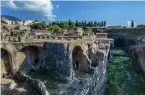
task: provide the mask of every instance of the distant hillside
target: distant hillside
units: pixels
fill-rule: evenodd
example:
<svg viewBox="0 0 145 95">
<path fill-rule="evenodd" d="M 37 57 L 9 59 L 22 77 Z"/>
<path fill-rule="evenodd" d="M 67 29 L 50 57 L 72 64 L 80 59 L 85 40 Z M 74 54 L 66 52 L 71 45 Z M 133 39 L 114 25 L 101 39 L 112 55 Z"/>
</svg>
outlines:
<svg viewBox="0 0 145 95">
<path fill-rule="evenodd" d="M 5 15 L 1 15 L 1 17 L 9 18 L 7 19 L 10 20 L 21 20 L 13 16 Z"/>
</svg>

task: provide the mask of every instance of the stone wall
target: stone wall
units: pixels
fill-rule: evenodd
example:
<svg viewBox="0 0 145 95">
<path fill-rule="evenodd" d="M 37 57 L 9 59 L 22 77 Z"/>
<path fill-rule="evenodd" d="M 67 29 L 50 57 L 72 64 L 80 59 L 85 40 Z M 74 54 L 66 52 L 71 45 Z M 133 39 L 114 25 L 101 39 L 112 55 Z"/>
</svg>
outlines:
<svg viewBox="0 0 145 95">
<path fill-rule="evenodd" d="M 107 90 L 105 90 L 107 86 L 107 79 L 106 66 L 107 61 L 104 61 L 100 62 L 98 66 L 96 68 L 92 69 L 93 71 L 89 74 L 87 74 L 80 79 L 75 79 L 70 85 L 65 93 L 62 94 L 67 95 L 105 95 L 105 91 Z"/>
<path fill-rule="evenodd" d="M 131 46 L 126 49 L 126 50 L 128 54 L 132 59 L 133 61 L 133 63 L 136 67 L 139 72 L 145 76 L 145 46 Z"/>
<path fill-rule="evenodd" d="M 125 29 L 110 29 L 106 30 L 108 31 L 108 37 L 114 38 L 119 37 L 124 37 L 122 38 L 126 37 L 130 37 L 139 36 L 145 35 L 145 28 L 129 28 Z"/>
<path fill-rule="evenodd" d="M 67 45 L 69 44 L 65 43 L 67 44 L 55 43 L 46 43 L 44 44 L 45 58 L 44 57 L 45 61 L 43 65 L 43 69 L 44 68 L 47 70 L 48 74 L 52 76 L 53 77 L 57 78 L 57 79 L 65 82 L 71 80 L 72 80 L 72 61 L 71 56 L 68 51 L 67 49 Z"/>
</svg>

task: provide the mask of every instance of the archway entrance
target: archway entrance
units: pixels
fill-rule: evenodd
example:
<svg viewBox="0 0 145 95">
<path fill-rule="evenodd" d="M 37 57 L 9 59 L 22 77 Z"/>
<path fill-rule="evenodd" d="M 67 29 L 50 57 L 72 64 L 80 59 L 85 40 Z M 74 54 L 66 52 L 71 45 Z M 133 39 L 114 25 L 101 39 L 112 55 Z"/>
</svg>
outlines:
<svg viewBox="0 0 145 95">
<path fill-rule="evenodd" d="M 41 48 L 33 46 L 29 46 L 24 48 L 20 51 L 21 53 L 21 55 L 18 55 L 24 58 L 21 58 L 20 63 L 20 70 L 23 70 L 25 72 L 29 72 L 32 68 L 32 66 L 36 66 L 36 65 L 44 63 L 43 62 L 44 52 Z"/>
<path fill-rule="evenodd" d="M 83 51 L 81 47 L 80 46 L 76 46 L 76 48 L 75 46 L 72 52 L 72 60 L 73 68 L 76 72 L 76 70 L 83 71 L 84 71 L 88 69 L 88 60 L 86 55 L 82 53 L 84 52 Z"/>
<path fill-rule="evenodd" d="M 13 75 L 13 70 L 12 61 L 12 57 L 10 53 L 11 52 L 9 52 L 6 50 L 2 48 L 1 51 L 1 76 L 3 77 L 7 77 Z"/>
</svg>

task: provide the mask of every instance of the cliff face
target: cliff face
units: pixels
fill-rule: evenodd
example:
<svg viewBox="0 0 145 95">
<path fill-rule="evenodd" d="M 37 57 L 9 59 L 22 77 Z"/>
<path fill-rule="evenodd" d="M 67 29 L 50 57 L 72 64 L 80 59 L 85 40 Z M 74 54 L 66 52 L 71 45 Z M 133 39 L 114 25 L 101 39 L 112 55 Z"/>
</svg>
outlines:
<svg viewBox="0 0 145 95">
<path fill-rule="evenodd" d="M 130 55 L 135 65 L 141 73 L 143 73 L 145 77 L 145 46 L 132 46 L 130 47 L 129 47 L 127 51 L 129 55 L 129 57 Z"/>
<path fill-rule="evenodd" d="M 135 65 L 142 74 L 144 74 L 145 77 L 145 37 L 138 37 L 137 41 L 138 40 L 137 42 L 136 40 L 136 45 L 132 46 L 131 46 L 126 49 L 129 56 L 131 56 L 132 59 Z"/>
<path fill-rule="evenodd" d="M 140 28 L 142 29 L 138 28 L 140 29 L 131 29 L 121 30 L 115 31 L 117 30 L 112 30 L 112 31 L 109 35 L 109 37 L 111 37 L 115 39 L 115 43 L 114 41 L 115 47 L 122 48 L 123 48 L 132 59 L 135 66 L 139 71 L 145 75 L 145 28 Z"/>
</svg>

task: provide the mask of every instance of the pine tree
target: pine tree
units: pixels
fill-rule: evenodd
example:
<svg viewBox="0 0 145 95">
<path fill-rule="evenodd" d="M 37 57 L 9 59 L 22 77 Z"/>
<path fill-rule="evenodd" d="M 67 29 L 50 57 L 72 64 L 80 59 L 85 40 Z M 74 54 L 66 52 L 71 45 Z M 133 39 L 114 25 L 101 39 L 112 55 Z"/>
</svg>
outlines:
<svg viewBox="0 0 145 95">
<path fill-rule="evenodd" d="M 69 20 L 68 24 L 69 28 L 74 28 L 75 26 L 74 22 L 72 22 L 69 18 Z"/>
<path fill-rule="evenodd" d="M 101 23 L 101 27 L 104 26 L 104 22 L 102 20 Z"/>
<path fill-rule="evenodd" d="M 90 23 L 90 27 L 93 27 L 94 25 L 92 21 Z"/>
<path fill-rule="evenodd" d="M 77 28 L 79 25 L 79 23 L 77 19 L 75 25 Z"/>
<path fill-rule="evenodd" d="M 81 24 L 84 28 L 84 21 L 82 21 Z"/>
<path fill-rule="evenodd" d="M 88 22 L 87 25 L 87 27 L 90 27 L 90 22 Z"/>
<path fill-rule="evenodd" d="M 101 22 L 98 22 L 98 26 L 101 27 Z"/>
<path fill-rule="evenodd" d="M 134 27 L 134 23 L 132 19 L 131 23 L 131 27 Z"/>
<path fill-rule="evenodd" d="M 97 21 L 97 26 L 99 26 L 99 23 Z"/>
<path fill-rule="evenodd" d="M 97 26 L 97 22 L 95 20 L 94 25 L 95 28 Z"/>
<path fill-rule="evenodd" d="M 104 26 L 106 26 L 106 21 L 104 21 Z"/>
<path fill-rule="evenodd" d="M 81 24 L 83 23 L 79 22 L 79 27 L 83 25 Z"/>
<path fill-rule="evenodd" d="M 85 19 L 84 26 L 85 28 L 87 25 L 87 21 Z"/>
</svg>

